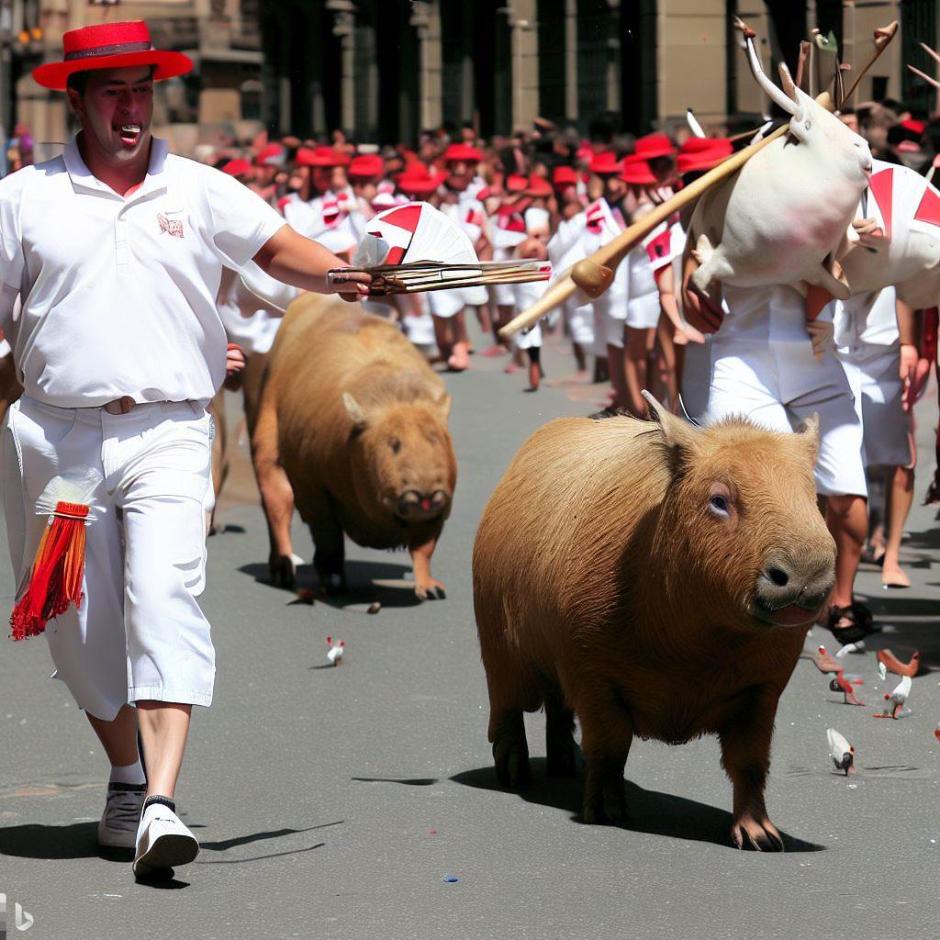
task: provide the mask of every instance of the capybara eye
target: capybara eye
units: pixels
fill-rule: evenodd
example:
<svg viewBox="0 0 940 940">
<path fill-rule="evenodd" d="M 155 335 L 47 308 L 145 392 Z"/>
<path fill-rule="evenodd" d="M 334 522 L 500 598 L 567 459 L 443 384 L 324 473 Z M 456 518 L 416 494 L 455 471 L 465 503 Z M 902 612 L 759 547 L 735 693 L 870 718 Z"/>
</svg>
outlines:
<svg viewBox="0 0 940 940">
<path fill-rule="evenodd" d="M 727 499 L 724 495 L 718 494 L 710 496 L 709 507 L 717 516 L 726 517 L 729 515 L 729 504 Z"/>
<path fill-rule="evenodd" d="M 401 448 L 401 441 L 396 437 L 392 437 L 389 441 L 389 445 L 391 449 L 394 454 L 398 454 Z"/>
</svg>

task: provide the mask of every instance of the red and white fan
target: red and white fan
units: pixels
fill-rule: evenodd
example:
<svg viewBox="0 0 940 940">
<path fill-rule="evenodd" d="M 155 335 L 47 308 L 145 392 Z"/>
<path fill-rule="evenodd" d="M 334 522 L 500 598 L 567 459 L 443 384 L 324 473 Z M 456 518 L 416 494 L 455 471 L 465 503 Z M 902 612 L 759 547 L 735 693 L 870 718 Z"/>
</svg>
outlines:
<svg viewBox="0 0 940 940">
<path fill-rule="evenodd" d="M 380 213 L 368 221 L 367 231 L 354 255 L 352 268 L 334 269 L 329 272 L 330 282 L 342 284 L 352 270 L 372 274 L 370 293 L 375 296 L 399 293 L 413 293 L 499 283 L 508 284 L 550 280 L 551 264 L 544 261 L 479 262 L 469 238 L 458 225 L 437 209 L 425 202 L 412 202 Z"/>
</svg>

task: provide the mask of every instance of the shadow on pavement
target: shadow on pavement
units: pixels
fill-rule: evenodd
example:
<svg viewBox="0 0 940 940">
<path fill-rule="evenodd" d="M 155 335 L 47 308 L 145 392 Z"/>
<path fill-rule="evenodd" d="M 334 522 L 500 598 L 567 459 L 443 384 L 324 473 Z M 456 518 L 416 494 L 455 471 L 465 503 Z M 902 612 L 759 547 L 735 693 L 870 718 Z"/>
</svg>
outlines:
<svg viewBox="0 0 940 940">
<path fill-rule="evenodd" d="M 321 595 L 317 590 L 317 580 L 312 565 L 300 565 L 297 570 L 295 588 L 276 587 L 270 583 L 268 563 L 251 563 L 240 566 L 238 571 L 253 578 L 255 582 L 296 596 L 299 591 L 313 592 L 312 602 L 323 604 L 339 610 L 379 602 L 382 607 L 401 608 L 417 606 L 423 602 L 415 595 L 413 583 L 405 580 L 405 574 L 411 571 L 411 566 L 404 564 L 366 561 L 346 560 L 345 567 L 348 589 L 345 593 L 336 595 Z M 297 603 L 311 602 L 298 599 Z"/>
<path fill-rule="evenodd" d="M 53 825 L 29 824 L 0 828 L 0 855 L 49 860 L 101 857 L 97 839 L 97 822 L 83 822 L 59 826 Z"/>
<path fill-rule="evenodd" d="M 730 812 L 695 801 L 662 792 L 646 790 L 626 780 L 626 797 L 631 817 L 620 827 L 627 830 L 678 839 L 705 842 L 731 848 L 730 834 L 732 818 Z M 528 802 L 572 812 L 571 820 L 581 822 L 580 810 L 574 811 L 580 804 L 582 793 L 582 779 L 550 779 L 545 777 L 545 758 L 532 758 L 533 784 L 516 794 Z M 466 771 L 450 777 L 454 782 L 474 788 L 505 792 L 498 782 L 492 766 Z M 825 846 L 811 843 L 781 832 L 787 852 L 810 852 L 825 851 Z"/>
<path fill-rule="evenodd" d="M 889 590 L 863 598 L 873 612 L 876 625 L 891 624 L 892 632 L 877 632 L 866 638 L 866 646 L 871 650 L 889 648 L 903 660 L 907 661 L 914 650 L 921 651 L 921 673 L 940 668 L 940 606 L 935 599 L 912 596 L 909 589 L 905 591 Z"/>
</svg>

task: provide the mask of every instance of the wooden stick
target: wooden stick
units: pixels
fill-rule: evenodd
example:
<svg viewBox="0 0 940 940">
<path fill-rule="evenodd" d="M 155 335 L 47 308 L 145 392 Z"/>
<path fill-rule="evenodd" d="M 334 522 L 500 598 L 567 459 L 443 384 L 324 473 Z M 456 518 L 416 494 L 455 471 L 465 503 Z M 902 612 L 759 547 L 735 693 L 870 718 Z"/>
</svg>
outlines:
<svg viewBox="0 0 940 940">
<path fill-rule="evenodd" d="M 879 28 L 874 31 L 874 39 L 875 51 L 873 56 L 858 74 L 855 81 L 850 89 L 844 96 L 844 101 L 849 101 L 854 94 L 861 80 L 867 73 L 897 33 L 899 25 L 897 21 L 893 21 L 888 26 Z"/>
<path fill-rule="evenodd" d="M 788 122 L 761 140 L 739 151 L 684 188 L 677 194 L 657 207 L 593 254 L 574 265 L 568 273 L 553 284 L 533 306 L 518 315 L 498 332 L 501 337 L 507 339 L 517 332 L 531 326 L 551 310 L 565 301 L 580 287 L 591 297 L 600 296 L 612 282 L 615 269 L 630 250 L 658 225 L 685 206 L 693 202 L 708 189 L 731 176 L 759 151 L 788 132 Z"/>
</svg>

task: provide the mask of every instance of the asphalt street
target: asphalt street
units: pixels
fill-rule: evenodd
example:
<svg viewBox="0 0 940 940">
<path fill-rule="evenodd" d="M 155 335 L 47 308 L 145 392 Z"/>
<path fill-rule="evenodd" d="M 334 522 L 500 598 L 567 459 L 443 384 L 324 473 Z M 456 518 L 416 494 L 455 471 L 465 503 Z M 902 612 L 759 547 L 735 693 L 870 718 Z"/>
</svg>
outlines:
<svg viewBox="0 0 940 940">
<path fill-rule="evenodd" d="M 455 505 L 432 565 L 448 587 L 447 600 L 417 604 L 410 588 L 408 555 L 348 547 L 351 595 L 338 603 L 308 603 L 266 584 L 267 538 L 238 437 L 237 399 L 229 397 L 236 467 L 219 513 L 225 530 L 210 540 L 208 587 L 203 598 L 219 655 L 215 701 L 211 709 L 196 709 L 177 805 L 203 845 L 199 858 L 162 889 L 135 884 L 128 859 L 102 858 L 94 837 L 109 771 L 92 733 L 62 684 L 53 680 L 45 641 L 1 642 L 0 669 L 0 894 L 6 895 L 8 936 L 14 937 L 16 904 L 34 920 L 24 935 L 35 940 L 219 940 L 231 938 L 495 938 L 825 938 L 937 937 L 940 917 L 940 744 L 933 734 L 940 717 L 940 533 L 933 509 L 920 506 L 932 468 L 937 402 L 934 384 L 918 409 L 921 456 L 916 502 L 902 556 L 915 584 L 909 591 L 882 592 L 876 568 L 864 566 L 857 585 L 883 628 L 868 647 L 889 646 L 903 659 L 919 647 L 930 671 L 914 680 L 910 715 L 898 721 L 873 721 L 883 690 L 872 653 L 850 657 L 848 669 L 862 676 L 864 708 L 842 705 L 807 656 L 828 634 L 816 627 L 779 707 L 768 796 L 770 815 L 788 838 L 786 854 L 736 852 L 729 843 L 731 792 L 713 738 L 677 747 L 637 741 L 626 766 L 632 821 L 623 828 L 585 826 L 579 821 L 580 781 L 545 782 L 542 715 L 527 716 L 536 781 L 522 794 L 503 792 L 496 783 L 486 736 L 487 698 L 472 610 L 470 560 L 475 528 L 488 496 L 521 441 L 548 419 L 594 411 L 599 389 L 561 386 L 526 395 L 523 375 L 503 376 L 504 360 L 475 356 L 471 372 L 446 377 L 454 398 L 451 426 L 460 465 Z M 850 779 L 832 772 L 825 731 L 834 725 L 856 746 L 861 771 Z M 346 641 L 342 667 L 327 665 L 327 634 Z M 546 355 L 550 381 L 571 368 L 568 360 L 551 348 Z M 309 561 L 311 541 L 298 523 L 294 548 Z M 9 605 L 14 585 L 4 564 L 0 592 Z M 303 567 L 301 584 L 313 583 L 310 567 Z"/>
</svg>

